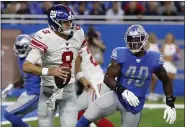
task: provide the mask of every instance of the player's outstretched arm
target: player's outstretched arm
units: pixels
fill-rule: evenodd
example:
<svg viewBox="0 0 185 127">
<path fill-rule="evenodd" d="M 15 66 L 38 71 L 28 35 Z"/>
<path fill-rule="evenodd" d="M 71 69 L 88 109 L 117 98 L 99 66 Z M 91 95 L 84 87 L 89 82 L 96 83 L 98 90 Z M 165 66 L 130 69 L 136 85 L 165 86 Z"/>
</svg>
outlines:
<svg viewBox="0 0 185 127">
<path fill-rule="evenodd" d="M 173 92 L 172 83 L 168 75 L 168 74 L 163 66 L 161 66 L 155 73 L 155 74 L 158 78 L 158 79 L 162 81 L 163 85 L 163 89 L 165 93 L 166 97 L 166 102 L 167 106 L 164 112 L 164 119 L 166 119 L 166 122 L 170 124 L 173 124 L 175 122 L 176 118 L 176 112 L 174 103 L 175 101 L 175 97 L 173 97 Z"/>
<path fill-rule="evenodd" d="M 24 82 L 23 78 L 22 77 L 21 75 L 14 83 L 10 84 L 3 90 L 1 94 L 1 98 L 4 99 L 8 96 L 7 95 L 11 89 L 16 88 L 14 87 L 22 86 Z"/>
<path fill-rule="evenodd" d="M 75 63 L 75 71 L 76 79 L 80 81 L 81 85 L 82 83 L 84 87 L 88 90 L 94 90 L 92 83 L 86 79 L 81 69 L 81 66 L 82 58 L 79 54 L 79 56 L 77 56 Z"/>
<path fill-rule="evenodd" d="M 155 73 L 155 74 L 158 78 L 158 79 L 162 81 L 164 93 L 165 93 L 166 97 L 173 97 L 173 92 L 172 83 L 168 75 L 168 74 L 163 66 L 161 66 Z"/>
</svg>

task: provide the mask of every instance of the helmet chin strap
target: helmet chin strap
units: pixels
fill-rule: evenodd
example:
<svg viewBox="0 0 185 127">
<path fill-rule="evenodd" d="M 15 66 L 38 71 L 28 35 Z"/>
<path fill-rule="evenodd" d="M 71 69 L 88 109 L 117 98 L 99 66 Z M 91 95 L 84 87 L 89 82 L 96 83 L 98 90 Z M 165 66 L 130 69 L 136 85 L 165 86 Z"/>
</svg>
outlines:
<svg viewBox="0 0 185 127">
<path fill-rule="evenodd" d="M 142 45 L 139 49 L 131 50 L 129 47 L 128 45 L 128 47 L 133 54 L 137 54 L 138 52 L 143 51 L 145 51 L 145 45 Z M 142 50 L 142 49 L 143 49 L 144 50 Z"/>
<path fill-rule="evenodd" d="M 72 35 L 74 30 L 73 31 L 73 26 L 71 24 L 71 27 L 69 29 L 65 30 L 64 30 L 63 26 L 59 25 L 61 27 L 58 28 L 58 32 L 66 35 Z"/>
<path fill-rule="evenodd" d="M 21 54 L 17 55 L 21 58 L 25 58 L 27 55 L 28 54 L 23 54 L 19 55 Z"/>
<path fill-rule="evenodd" d="M 66 30 L 62 32 L 66 35 L 72 35 L 73 33 L 73 31 L 71 30 Z"/>
<path fill-rule="evenodd" d="M 136 54 L 141 51 L 137 50 L 139 51 L 134 51 L 130 50 L 133 54 Z"/>
<path fill-rule="evenodd" d="M 58 30 L 59 33 L 67 35 L 72 35 L 73 34 L 73 30 L 69 29 L 70 30 L 63 30 L 59 28 L 61 30 Z"/>
</svg>

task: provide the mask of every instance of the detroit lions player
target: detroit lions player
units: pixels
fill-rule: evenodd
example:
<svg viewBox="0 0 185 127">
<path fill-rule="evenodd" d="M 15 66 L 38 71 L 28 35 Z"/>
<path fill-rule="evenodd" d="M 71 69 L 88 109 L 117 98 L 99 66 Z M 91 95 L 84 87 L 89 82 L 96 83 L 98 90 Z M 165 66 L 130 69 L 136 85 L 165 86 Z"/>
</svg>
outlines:
<svg viewBox="0 0 185 127">
<path fill-rule="evenodd" d="M 30 50 L 30 49 L 29 45 L 31 41 L 31 37 L 28 35 L 24 34 L 17 36 L 14 46 L 14 51 L 16 56 L 18 56 L 18 63 L 20 71 L 20 78 L 14 82 L 15 83 L 9 85 L 2 93 L 2 98 L 5 99 L 9 91 L 15 87 L 19 86 L 24 84 L 26 91 L 20 95 L 20 96 L 17 100 L 17 102 L 12 105 L 8 106 L 5 110 L 4 115 L 5 118 L 12 123 L 12 127 L 28 127 L 28 125 L 24 122 L 22 120 L 23 117 L 30 112 L 31 112 L 37 108 L 38 104 L 40 89 L 40 76 L 33 75 L 31 74 L 27 74 L 23 72 L 22 67 L 26 57 Z"/>
<path fill-rule="evenodd" d="M 137 127 L 139 124 L 141 112 L 143 108 L 145 101 L 145 95 L 149 86 L 152 77 L 152 73 L 155 73 L 159 80 L 161 80 L 163 84 L 163 88 L 166 96 L 166 102 L 167 106 L 164 112 L 164 119 L 167 117 L 166 123 L 167 121 L 170 125 L 174 123 L 176 119 L 176 112 L 174 104 L 175 100 L 173 96 L 172 84 L 166 71 L 163 66 L 163 56 L 159 53 L 150 51 L 146 51 L 146 47 L 148 39 L 148 34 L 141 25 L 131 25 L 127 30 L 125 36 L 125 40 L 127 47 L 119 47 L 114 49 L 111 58 L 112 58 L 111 63 L 107 70 L 106 74 L 104 78 L 104 82 L 113 90 L 105 94 L 99 98 L 91 105 L 89 107 L 84 115 L 78 122 L 76 127 L 87 127 L 91 122 L 114 113 L 118 110 L 120 111 L 122 118 L 121 117 L 122 123 L 121 127 Z M 118 79 L 117 81 L 115 80 L 116 76 Z"/>
</svg>

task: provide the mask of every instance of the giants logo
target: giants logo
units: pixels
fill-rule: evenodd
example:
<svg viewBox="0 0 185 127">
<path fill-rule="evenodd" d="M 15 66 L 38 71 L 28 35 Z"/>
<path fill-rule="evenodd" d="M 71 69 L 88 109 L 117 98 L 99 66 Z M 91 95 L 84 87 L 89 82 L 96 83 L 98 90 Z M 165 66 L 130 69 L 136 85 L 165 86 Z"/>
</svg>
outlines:
<svg viewBox="0 0 185 127">
<path fill-rule="evenodd" d="M 50 13 L 50 18 L 56 18 L 57 11 L 53 11 L 53 9 Z"/>
<path fill-rule="evenodd" d="M 74 16 L 70 10 L 69 13 L 68 19 L 73 19 L 74 17 Z"/>
</svg>

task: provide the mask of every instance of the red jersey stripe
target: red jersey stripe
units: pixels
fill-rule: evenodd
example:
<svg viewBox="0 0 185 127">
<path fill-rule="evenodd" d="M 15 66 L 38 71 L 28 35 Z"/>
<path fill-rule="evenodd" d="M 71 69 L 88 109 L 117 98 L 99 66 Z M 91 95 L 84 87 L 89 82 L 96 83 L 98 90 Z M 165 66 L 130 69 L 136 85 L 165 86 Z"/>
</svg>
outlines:
<svg viewBox="0 0 185 127">
<path fill-rule="evenodd" d="M 42 42 L 34 38 L 33 39 L 44 46 L 48 49 L 48 46 Z"/>
<path fill-rule="evenodd" d="M 87 44 L 87 42 L 85 38 L 84 41 L 82 43 L 81 48 L 85 47 Z"/>
<path fill-rule="evenodd" d="M 34 38 L 31 42 L 31 45 L 43 51 L 44 54 L 47 50 L 47 47 L 44 45 L 43 45 L 40 43 L 36 41 L 35 40 Z"/>
<path fill-rule="evenodd" d="M 43 54 L 44 52 L 44 50 L 32 44 L 30 44 L 31 47 L 39 49 Z"/>
</svg>

